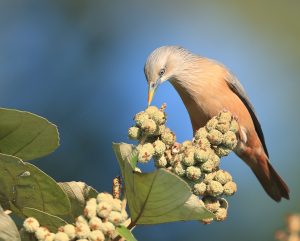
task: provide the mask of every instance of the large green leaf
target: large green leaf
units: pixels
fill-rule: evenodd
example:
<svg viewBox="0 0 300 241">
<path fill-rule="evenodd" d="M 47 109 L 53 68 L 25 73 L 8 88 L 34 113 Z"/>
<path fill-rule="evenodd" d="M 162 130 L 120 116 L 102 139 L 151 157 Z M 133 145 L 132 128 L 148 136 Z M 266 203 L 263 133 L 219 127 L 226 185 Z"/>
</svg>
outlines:
<svg viewBox="0 0 300 241">
<path fill-rule="evenodd" d="M 130 164 L 131 159 L 136 155 L 132 154 L 133 146 L 125 143 L 120 144 L 113 144 L 113 148 L 117 157 L 123 176 L 126 189 L 126 195 L 128 202 L 129 209 L 133 222 L 137 224 L 156 224 L 177 221 L 200 220 L 207 218 L 214 217 L 214 215 L 206 209 L 199 205 L 198 198 L 194 195 L 193 195 L 189 186 L 186 182 L 179 177 L 165 169 L 161 169 L 148 173 L 138 173 L 134 172 Z"/>
<path fill-rule="evenodd" d="M 117 227 L 116 230 L 121 237 L 122 237 L 127 241 L 137 241 L 136 239 L 133 235 L 130 230 L 129 231 L 126 227 L 122 226 L 119 226 L 121 227 Z"/>
<path fill-rule="evenodd" d="M 0 152 L 6 154 L 16 156 L 20 158 L 25 161 L 35 159 L 46 155 L 54 151 L 58 147 L 59 143 L 59 138 L 58 131 L 56 126 L 45 119 L 37 115 L 27 112 L 10 109 L 6 109 L 0 108 Z"/>
<path fill-rule="evenodd" d="M 77 182 L 73 181 L 71 182 L 64 182 L 58 183 L 61 188 L 62 188 L 69 198 L 69 199 L 71 203 L 71 207 L 73 216 L 76 217 L 82 214 L 85 206 L 86 201 L 91 198 L 96 198 L 96 197 L 98 193 L 95 189 L 82 182 Z"/>
<path fill-rule="evenodd" d="M 55 181 L 50 177 L 32 164 L 23 162 L 18 158 L 10 155 L 0 154 L 0 203 L 4 208 L 9 209 L 9 208 L 18 210 L 17 214 L 21 214 L 24 207 L 31 207 L 60 217 L 68 221 L 72 221 L 70 201 L 65 193 Z"/>
<path fill-rule="evenodd" d="M 67 224 L 65 221 L 57 216 L 55 216 L 45 212 L 32 208 L 25 207 L 22 211 L 23 211 L 24 215 L 28 217 L 32 217 L 36 218 L 39 222 L 41 226 L 47 227 L 51 232 L 57 232 L 57 230 L 58 228 Z"/>
<path fill-rule="evenodd" d="M 0 241 L 21 241 L 21 239 L 17 228 L 13 220 L 8 215 L 4 213 L 0 205 Z"/>
</svg>

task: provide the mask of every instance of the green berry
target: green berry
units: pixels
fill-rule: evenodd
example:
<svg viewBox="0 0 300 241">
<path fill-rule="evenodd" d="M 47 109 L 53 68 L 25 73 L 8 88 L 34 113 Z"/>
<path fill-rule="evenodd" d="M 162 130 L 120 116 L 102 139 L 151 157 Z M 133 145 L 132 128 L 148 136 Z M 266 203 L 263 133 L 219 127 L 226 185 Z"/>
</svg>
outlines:
<svg viewBox="0 0 300 241">
<path fill-rule="evenodd" d="M 205 183 L 203 182 L 199 183 L 196 183 L 193 188 L 193 192 L 195 195 L 202 196 L 205 194 L 206 190 L 206 188 L 207 188 Z"/>
<path fill-rule="evenodd" d="M 200 168 L 194 166 L 190 166 L 188 167 L 187 167 L 186 171 L 186 175 L 190 180 L 194 181 L 199 180 L 201 176 L 201 172 Z"/>
<path fill-rule="evenodd" d="M 161 168 L 166 167 L 168 163 L 164 155 L 163 154 L 160 158 L 155 161 L 155 165 L 157 168 Z"/>
<path fill-rule="evenodd" d="M 216 212 L 220 207 L 220 204 L 217 198 L 208 196 L 202 199 L 206 208 L 210 211 L 212 212 Z"/>
<path fill-rule="evenodd" d="M 195 153 L 194 151 L 194 156 L 195 160 L 201 163 L 206 162 L 209 158 L 211 153 L 210 150 L 209 150 L 202 148 L 196 148 Z"/>
<path fill-rule="evenodd" d="M 180 148 L 181 153 L 182 152 L 185 152 L 185 150 L 193 146 L 193 142 L 188 140 L 187 140 L 183 142 Z"/>
<path fill-rule="evenodd" d="M 210 133 L 208 133 L 207 138 L 212 145 L 220 145 L 222 143 L 223 139 L 223 134 L 219 131 L 215 129 L 212 130 L 208 132 Z"/>
<path fill-rule="evenodd" d="M 151 135 L 155 134 L 157 127 L 156 123 L 151 119 L 148 119 L 146 120 L 142 123 L 141 128 L 146 135 Z"/>
<path fill-rule="evenodd" d="M 199 148 L 209 149 L 211 146 L 210 141 L 206 138 L 202 138 L 198 139 L 195 139 L 194 142 L 196 144 L 200 147 Z"/>
<path fill-rule="evenodd" d="M 235 182 L 230 181 L 228 182 L 224 185 L 224 194 L 228 196 L 230 196 L 234 194 L 237 190 L 237 186 Z"/>
<path fill-rule="evenodd" d="M 155 113 L 159 111 L 159 109 L 155 106 L 150 106 L 146 108 L 145 113 L 147 113 L 149 116 L 149 118 L 152 118 Z"/>
<path fill-rule="evenodd" d="M 215 129 L 216 125 L 218 124 L 218 120 L 217 117 L 214 117 L 208 121 L 205 127 L 206 127 L 206 129 L 208 132 L 214 129 Z"/>
<path fill-rule="evenodd" d="M 228 148 L 223 145 L 220 145 L 216 147 L 215 146 L 214 150 L 217 156 L 218 155 L 220 157 L 227 156 L 232 150 Z"/>
<path fill-rule="evenodd" d="M 215 214 L 215 217 L 216 221 L 224 221 L 227 217 L 227 209 L 223 208 L 219 208 L 214 214 Z"/>
<path fill-rule="evenodd" d="M 153 143 L 154 151 L 154 155 L 160 156 L 164 154 L 162 153 L 164 153 L 166 149 L 166 145 L 161 140 L 157 140 Z"/>
<path fill-rule="evenodd" d="M 201 165 L 201 169 L 202 171 L 207 173 L 211 172 L 215 169 L 216 165 L 215 167 L 215 162 L 213 160 L 209 159 L 209 160 L 205 162 Z"/>
<path fill-rule="evenodd" d="M 223 136 L 223 145 L 232 150 L 236 147 L 237 143 L 237 138 L 235 133 L 231 131 L 226 132 Z"/>
<path fill-rule="evenodd" d="M 152 115 L 150 115 L 150 118 L 154 120 L 155 121 L 157 125 L 161 125 L 165 124 L 166 120 L 166 116 L 165 113 L 159 110 Z"/>
<path fill-rule="evenodd" d="M 207 186 L 207 193 L 210 194 L 210 195 L 215 197 L 221 195 L 223 193 L 224 189 L 221 183 L 220 183 L 216 181 L 210 181 Z"/>
<path fill-rule="evenodd" d="M 161 135 L 161 139 L 166 145 L 171 146 L 176 142 L 176 137 L 175 135 L 170 129 L 166 128 L 164 132 Z"/>
<path fill-rule="evenodd" d="M 190 147 L 188 148 L 187 148 L 183 154 L 183 160 L 182 160 L 185 165 L 188 166 L 193 166 L 195 163 L 194 155 L 195 151 L 195 148 L 194 147 Z"/>
<path fill-rule="evenodd" d="M 173 169 L 173 172 L 179 176 L 181 176 L 181 177 L 185 175 L 186 174 L 186 170 L 184 166 L 179 162 L 174 165 L 172 171 Z"/>
<path fill-rule="evenodd" d="M 195 132 L 195 136 L 194 136 L 197 141 L 197 139 L 206 138 L 207 134 L 208 134 L 207 130 L 203 127 L 199 129 Z"/>
<path fill-rule="evenodd" d="M 228 131 L 229 131 L 230 127 L 230 123 L 228 122 L 220 122 L 220 120 L 216 126 L 216 130 L 218 130 L 222 133 L 224 134 L 225 133 Z"/>
<path fill-rule="evenodd" d="M 223 111 L 219 113 L 217 119 L 218 117 L 219 122 L 230 122 L 232 118 L 232 114 L 228 111 Z"/>
<path fill-rule="evenodd" d="M 156 130 L 155 135 L 160 135 L 165 131 L 166 127 L 165 125 L 159 125 Z"/>
<path fill-rule="evenodd" d="M 216 181 L 222 184 L 223 185 L 227 183 L 228 182 L 232 181 L 232 176 L 227 172 L 223 170 L 218 170 L 220 171 L 217 171 L 215 176 L 214 179 Z"/>
<path fill-rule="evenodd" d="M 204 175 L 204 180 L 202 181 L 206 184 L 207 184 L 214 179 L 214 178 L 216 174 L 216 172 L 212 172 Z"/>
<path fill-rule="evenodd" d="M 137 113 L 134 118 L 134 122 L 135 121 L 137 126 L 140 127 L 141 127 L 144 121 L 149 119 L 149 115 L 143 111 L 138 113 Z"/>
<path fill-rule="evenodd" d="M 141 134 L 141 132 L 139 128 L 135 126 L 131 127 L 130 127 L 128 131 L 128 136 L 131 140 L 132 139 L 136 140 L 140 138 Z"/>
<path fill-rule="evenodd" d="M 155 151 L 153 145 L 151 143 L 147 143 L 138 148 L 139 153 L 138 156 L 138 161 L 142 163 L 146 163 L 151 160 L 152 156 L 153 156 Z"/>
</svg>

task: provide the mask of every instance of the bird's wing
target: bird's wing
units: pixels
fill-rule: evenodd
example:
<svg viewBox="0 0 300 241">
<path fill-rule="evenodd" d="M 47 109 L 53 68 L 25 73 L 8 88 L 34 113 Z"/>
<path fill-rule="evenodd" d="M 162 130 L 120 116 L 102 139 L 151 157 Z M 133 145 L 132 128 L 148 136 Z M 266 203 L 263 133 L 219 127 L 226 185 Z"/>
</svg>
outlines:
<svg viewBox="0 0 300 241">
<path fill-rule="evenodd" d="M 255 128 L 256 131 L 263 146 L 265 152 L 268 157 L 269 157 L 267 148 L 265 142 L 264 136 L 260 123 L 258 119 L 255 111 L 253 106 L 250 101 L 243 87 L 237 79 L 233 74 L 229 74 L 225 80 L 230 88 L 241 100 L 247 108 L 252 118 Z"/>
</svg>

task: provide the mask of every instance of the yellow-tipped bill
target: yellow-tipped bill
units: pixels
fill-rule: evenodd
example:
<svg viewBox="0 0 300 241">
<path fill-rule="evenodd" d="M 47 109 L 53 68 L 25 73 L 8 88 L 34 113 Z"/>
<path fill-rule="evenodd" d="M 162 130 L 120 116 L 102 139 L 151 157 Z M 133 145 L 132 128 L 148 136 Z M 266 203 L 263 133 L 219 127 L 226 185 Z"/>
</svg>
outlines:
<svg viewBox="0 0 300 241">
<path fill-rule="evenodd" d="M 150 106 L 155 92 L 155 89 L 153 89 L 149 87 L 148 92 L 148 106 Z"/>
</svg>

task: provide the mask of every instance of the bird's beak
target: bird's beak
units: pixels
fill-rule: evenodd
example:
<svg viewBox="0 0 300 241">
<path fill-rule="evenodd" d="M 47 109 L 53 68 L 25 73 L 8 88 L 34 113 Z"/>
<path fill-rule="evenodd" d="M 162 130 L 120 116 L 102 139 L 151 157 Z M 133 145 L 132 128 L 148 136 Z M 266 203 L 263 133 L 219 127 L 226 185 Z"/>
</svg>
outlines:
<svg viewBox="0 0 300 241">
<path fill-rule="evenodd" d="M 148 106 L 150 106 L 154 95 L 156 91 L 158 86 L 161 82 L 161 81 L 159 78 L 154 84 L 150 82 L 148 86 Z"/>
</svg>

